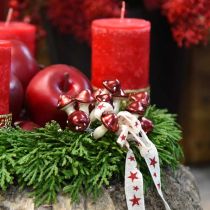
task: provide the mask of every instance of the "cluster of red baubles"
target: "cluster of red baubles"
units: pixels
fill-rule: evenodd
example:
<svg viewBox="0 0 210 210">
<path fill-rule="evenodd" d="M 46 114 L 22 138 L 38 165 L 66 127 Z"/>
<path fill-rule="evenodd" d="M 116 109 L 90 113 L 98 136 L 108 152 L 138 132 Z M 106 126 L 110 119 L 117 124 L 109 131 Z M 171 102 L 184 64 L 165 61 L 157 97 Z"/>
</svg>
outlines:
<svg viewBox="0 0 210 210">
<path fill-rule="evenodd" d="M 153 124 L 150 120 L 143 117 L 146 110 L 150 102 L 150 98 L 147 92 L 143 92 L 131 93 L 126 94 L 121 88 L 119 80 L 105 80 L 103 84 L 104 89 L 98 89 L 93 93 L 89 90 L 84 90 L 74 97 L 73 97 L 67 93 L 61 95 L 58 104 L 58 108 L 66 112 L 68 116 L 67 124 L 70 129 L 74 131 L 85 131 L 95 119 L 93 115 L 95 107 L 99 108 L 101 107 L 96 107 L 102 102 L 106 102 L 110 104 L 113 108 L 113 110 L 103 112 L 100 118 L 100 120 L 106 129 L 112 132 L 116 132 L 119 129 L 117 113 L 118 113 L 120 109 L 120 105 L 123 100 L 127 105 L 125 110 L 137 116 L 141 123 L 142 127 L 146 133 L 150 132 L 153 128 Z"/>
</svg>

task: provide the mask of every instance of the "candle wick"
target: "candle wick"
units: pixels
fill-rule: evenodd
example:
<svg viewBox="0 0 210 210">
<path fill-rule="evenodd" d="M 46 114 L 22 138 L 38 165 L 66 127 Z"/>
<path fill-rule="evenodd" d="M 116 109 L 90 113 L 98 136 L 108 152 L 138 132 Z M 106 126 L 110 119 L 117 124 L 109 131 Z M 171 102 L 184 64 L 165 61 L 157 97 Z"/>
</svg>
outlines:
<svg viewBox="0 0 210 210">
<path fill-rule="evenodd" d="M 125 1 L 122 1 L 121 13 L 121 17 L 120 15 L 121 19 L 124 19 L 125 15 L 125 10 L 126 4 L 125 6 Z"/>
<path fill-rule="evenodd" d="M 6 20 L 5 25 L 6 26 L 8 26 L 11 21 L 13 12 L 13 8 L 9 8 L 9 9 Z"/>
</svg>

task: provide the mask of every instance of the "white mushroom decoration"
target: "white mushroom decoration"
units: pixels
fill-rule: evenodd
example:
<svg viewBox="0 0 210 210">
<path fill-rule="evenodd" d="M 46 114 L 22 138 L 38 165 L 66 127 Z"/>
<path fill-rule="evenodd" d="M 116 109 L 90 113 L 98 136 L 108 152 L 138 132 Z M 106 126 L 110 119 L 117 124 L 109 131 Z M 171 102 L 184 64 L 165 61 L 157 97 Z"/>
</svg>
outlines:
<svg viewBox="0 0 210 210">
<path fill-rule="evenodd" d="M 79 93 L 75 98 L 75 99 L 78 103 L 78 107 L 80 111 L 81 110 L 84 111 L 88 116 L 89 114 L 89 107 L 94 101 L 95 103 L 95 100 L 93 96 L 92 95 L 91 91 L 88 89 L 86 90 L 84 90 Z"/>
<path fill-rule="evenodd" d="M 72 97 L 67 94 L 62 94 L 64 95 L 60 95 L 57 106 L 57 108 L 66 112 L 68 114 L 66 115 L 70 115 L 73 112 L 75 111 L 75 105 L 76 103 L 75 98 Z"/>
<path fill-rule="evenodd" d="M 70 129 L 76 131 L 83 131 L 87 129 L 93 121 L 98 120 L 101 122 L 101 125 L 96 128 L 93 132 L 93 137 L 97 139 L 101 138 L 107 131 L 116 132 L 120 132 L 125 127 L 121 118 L 119 120 L 120 113 L 130 113 L 129 115 L 134 117 L 140 120 L 136 120 L 134 127 L 138 128 L 141 124 L 146 133 L 151 131 L 153 129 L 153 125 L 151 121 L 143 117 L 145 111 L 150 101 L 149 95 L 147 92 L 129 93 L 129 99 L 130 103 L 126 106 L 126 111 L 119 113 L 121 101 L 124 99 L 128 100 L 128 96 L 122 89 L 119 80 L 115 80 L 107 80 L 103 82 L 104 89 L 98 89 L 93 93 L 89 90 L 83 90 L 74 98 L 67 94 L 61 95 L 58 102 L 58 108 L 66 112 L 68 116 L 67 124 Z"/>
<path fill-rule="evenodd" d="M 119 128 L 118 119 L 116 114 L 111 112 L 104 112 L 101 117 L 101 119 L 102 125 L 96 128 L 93 133 L 93 137 L 96 139 L 98 139 L 102 137 L 108 130 L 112 132 L 117 132 Z"/>
<path fill-rule="evenodd" d="M 117 80 L 107 80 L 103 82 L 103 86 L 104 86 L 106 90 L 112 94 L 113 100 L 114 112 L 117 113 L 119 112 L 121 100 L 127 98 L 127 94 L 121 89 L 121 86 L 119 80 L 115 79 Z"/>
<path fill-rule="evenodd" d="M 98 113 L 97 109 L 99 108 L 97 108 L 99 104 L 105 102 L 109 104 L 107 105 L 109 108 L 108 107 L 109 111 L 113 111 L 112 98 L 111 94 L 107 93 L 104 94 L 104 92 L 97 92 L 100 94 L 96 95 L 95 96 L 96 103 L 98 103 L 98 105 L 96 105 L 94 109 L 91 111 L 90 116 L 90 121 L 93 122 L 98 118 L 97 115 L 98 117 L 97 111 Z M 100 109 L 100 106 L 99 107 Z"/>
</svg>

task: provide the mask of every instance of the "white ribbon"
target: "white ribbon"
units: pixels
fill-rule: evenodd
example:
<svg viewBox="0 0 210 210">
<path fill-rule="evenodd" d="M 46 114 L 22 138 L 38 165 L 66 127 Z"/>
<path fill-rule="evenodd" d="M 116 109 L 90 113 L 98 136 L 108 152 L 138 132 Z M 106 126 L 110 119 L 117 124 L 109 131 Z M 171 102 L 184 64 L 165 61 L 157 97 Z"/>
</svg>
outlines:
<svg viewBox="0 0 210 210">
<path fill-rule="evenodd" d="M 159 159 L 158 152 L 154 144 L 151 142 L 142 128 L 140 122 L 136 116 L 127 111 L 122 111 L 117 114 L 119 125 L 119 130 L 117 134 L 119 135 L 117 142 L 121 147 L 125 146 L 128 150 L 126 158 L 125 177 L 125 189 L 126 199 L 128 210 L 145 210 L 144 196 L 143 185 L 143 179 L 142 174 L 138 168 L 136 160 L 133 152 L 130 148 L 129 141 L 135 141 L 137 144 L 141 155 L 145 160 L 158 193 L 162 199 L 166 210 L 171 210 L 168 204 L 164 198 L 161 188 L 160 169 Z M 106 111 L 113 111 L 113 107 L 109 103 L 105 102 L 101 102 L 95 108 L 92 113 L 93 118 L 100 120 L 102 113 Z M 102 132 L 97 129 L 93 132 L 93 136 L 101 136 L 96 134 Z"/>
<path fill-rule="evenodd" d="M 136 160 L 132 150 L 130 148 L 127 153 L 126 159 L 125 178 L 125 185 L 124 183 L 126 199 L 128 210 L 132 209 L 133 210 L 145 209 L 143 188 L 143 177 L 141 173 L 138 169 Z"/>
<path fill-rule="evenodd" d="M 128 140 L 135 141 L 138 145 L 140 153 L 145 160 L 158 193 L 162 199 L 166 210 L 171 210 L 168 204 L 164 198 L 161 188 L 160 169 L 158 152 L 155 146 L 149 139 L 144 131 L 141 126 L 141 124 L 137 117 L 126 111 L 122 111 L 117 114 L 118 117 L 120 129 L 118 132 L 119 136 L 117 140 L 117 143 L 128 148 L 128 151 L 126 159 L 125 176 L 125 191 L 128 210 L 145 210 L 143 188 L 143 180 L 142 175 L 140 171 L 137 167 L 137 163 L 136 162 L 135 157 L 131 149 L 130 149 Z"/>
</svg>

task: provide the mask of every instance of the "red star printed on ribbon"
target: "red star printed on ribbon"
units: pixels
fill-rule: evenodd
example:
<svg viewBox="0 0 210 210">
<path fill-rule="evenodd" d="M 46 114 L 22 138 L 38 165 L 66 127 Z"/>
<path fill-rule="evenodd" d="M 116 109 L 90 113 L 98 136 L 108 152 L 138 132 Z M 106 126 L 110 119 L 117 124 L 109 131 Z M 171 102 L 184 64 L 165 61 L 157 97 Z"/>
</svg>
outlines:
<svg viewBox="0 0 210 210">
<path fill-rule="evenodd" d="M 155 177 L 157 177 L 157 173 L 155 171 L 153 175 Z"/>
<path fill-rule="evenodd" d="M 99 108 L 100 110 L 106 107 L 102 104 L 98 106 L 98 110 Z"/>
<path fill-rule="evenodd" d="M 135 196 L 131 199 L 129 200 L 132 202 L 132 206 L 138 205 L 139 206 L 140 205 L 139 201 L 140 203 L 140 198 L 138 198 L 134 195 Z"/>
<path fill-rule="evenodd" d="M 135 173 L 130 172 L 130 176 L 127 178 L 129 178 L 133 181 L 132 182 L 136 179 L 138 179 L 137 174 L 137 172 Z"/>
<path fill-rule="evenodd" d="M 138 186 L 134 186 L 133 189 L 134 191 L 138 191 L 139 189 L 139 187 Z"/>
<path fill-rule="evenodd" d="M 160 189 L 160 183 L 157 184 L 158 189 Z"/>
<path fill-rule="evenodd" d="M 126 136 L 124 135 L 123 135 L 119 138 L 121 138 L 121 141 L 125 141 L 126 140 Z"/>
<path fill-rule="evenodd" d="M 156 163 L 157 165 L 157 161 L 155 160 L 155 156 L 154 158 L 149 158 L 151 162 L 150 161 L 150 165 L 154 167 L 155 168 Z"/>
<path fill-rule="evenodd" d="M 135 161 L 135 157 L 131 156 L 128 158 L 130 161 Z"/>
<path fill-rule="evenodd" d="M 135 127 L 138 127 L 138 121 L 135 122 Z"/>
</svg>

